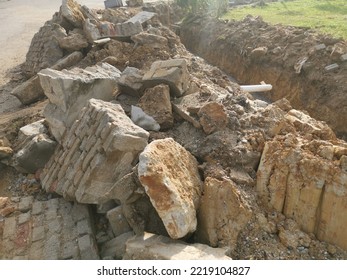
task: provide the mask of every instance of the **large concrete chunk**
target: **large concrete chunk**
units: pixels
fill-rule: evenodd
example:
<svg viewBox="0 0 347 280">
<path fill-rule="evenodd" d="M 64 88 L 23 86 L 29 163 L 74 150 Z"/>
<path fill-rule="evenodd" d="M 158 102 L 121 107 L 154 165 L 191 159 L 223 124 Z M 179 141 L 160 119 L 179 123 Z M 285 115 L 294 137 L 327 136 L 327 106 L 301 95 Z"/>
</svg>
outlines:
<svg viewBox="0 0 347 280">
<path fill-rule="evenodd" d="M 155 87 L 146 90 L 144 94 L 141 98 L 139 102 L 139 107 L 141 107 L 144 112 L 154 118 L 159 124 L 161 129 L 167 129 L 173 127 L 173 121 L 172 108 L 170 98 L 170 91 L 168 85 L 159 85 Z"/>
<path fill-rule="evenodd" d="M 156 235 L 149 233 L 145 233 L 142 235 L 134 237 L 128 240 L 126 244 L 126 252 L 123 259 L 130 260 L 150 260 L 148 259 L 157 260 L 231 260 L 231 258 L 225 255 L 225 249 L 216 248 L 212 248 L 206 245 L 200 244 L 189 244 L 182 242 L 173 240 L 167 237 Z"/>
<path fill-rule="evenodd" d="M 81 7 L 76 1 L 72 0 L 64 0 L 62 1 L 61 12 L 62 16 L 67 20 L 75 27 L 82 27 L 84 19 L 85 19 L 82 12 Z"/>
<path fill-rule="evenodd" d="M 28 52 L 26 56 L 26 60 L 22 67 L 23 72 L 29 77 L 33 76 L 42 69 L 50 67 L 63 57 L 63 52 L 59 46 L 58 39 L 66 36 L 65 29 L 59 25 L 51 22 L 47 22 L 34 36 L 31 42 Z"/>
<path fill-rule="evenodd" d="M 198 215 L 198 220 L 197 241 L 199 242 L 208 244 L 214 247 L 235 247 L 239 233 L 246 225 L 252 217 L 252 211 L 232 181 L 226 180 L 220 181 L 214 178 L 208 177 L 204 183 L 204 195 L 202 196 Z"/>
<path fill-rule="evenodd" d="M 160 140 L 156 140 L 150 143 L 140 155 L 139 159 L 138 174 L 141 183 L 144 187 L 147 194 L 162 220 L 170 237 L 177 239 L 195 231 L 197 226 L 196 211 L 198 206 L 201 193 L 201 182 L 198 171 L 196 159 L 185 149 L 171 138 Z"/>
<path fill-rule="evenodd" d="M 53 154 L 56 147 L 57 143 L 49 138 L 46 134 L 39 134 L 33 138 L 15 154 L 13 159 L 14 163 L 14 167 L 18 170 L 25 173 L 35 173 L 39 169 L 43 168 Z"/>
<path fill-rule="evenodd" d="M 36 74 L 35 76 L 26 81 L 15 88 L 11 93 L 12 94 L 18 98 L 23 105 L 27 105 L 32 103 L 44 97 L 44 94 L 41 86 L 39 78 Z"/>
<path fill-rule="evenodd" d="M 302 230 L 309 233 L 314 233 L 319 239 L 339 246 L 343 249 L 347 249 L 347 226 L 343 221 L 347 213 L 347 175 L 341 168 L 340 161 L 347 152 L 347 148 L 344 142 L 333 144 L 326 141 L 306 139 L 289 134 L 285 136 L 279 136 L 265 144 L 263 153 L 257 174 L 257 191 L 261 199 L 275 209 L 296 221 Z"/>
<path fill-rule="evenodd" d="M 63 49 L 64 49 L 70 52 L 77 51 L 82 49 L 88 47 L 88 42 L 86 38 L 79 29 L 77 29 L 70 32 L 69 32 L 68 36 L 61 38 L 58 39 L 59 46 Z"/>
<path fill-rule="evenodd" d="M 144 75 L 143 79 L 145 87 L 152 87 L 163 83 L 169 85 L 172 95 L 177 96 L 182 96 L 189 87 L 189 81 L 190 77 L 187 68 L 187 62 L 183 59 L 171 59 L 173 60 L 161 61 L 157 61 L 152 64 L 150 70 Z"/>
<path fill-rule="evenodd" d="M 80 110 L 86 105 L 89 99 L 94 98 L 108 101 L 114 98 L 114 92 L 120 73 L 118 69 L 104 62 L 101 66 L 95 66 L 84 69 L 76 68 L 69 70 L 60 71 L 49 69 L 42 70 L 39 74 L 41 85 L 50 102 L 44 111 L 44 115 L 48 122 L 52 133 L 59 142 L 66 129 L 70 127 L 80 114 Z"/>
<path fill-rule="evenodd" d="M 48 191 L 54 191 L 62 195 L 67 199 L 76 199 L 78 202 L 85 203 L 97 204 L 105 202 L 105 194 L 112 190 L 113 185 L 127 174 L 131 172 L 134 161 L 147 144 L 149 133 L 133 124 L 131 120 L 127 117 L 120 105 L 110 103 L 95 99 L 91 99 L 88 103 L 87 107 L 81 112 L 81 116 L 67 132 L 59 148 L 46 166 L 42 173 L 42 186 Z"/>
</svg>

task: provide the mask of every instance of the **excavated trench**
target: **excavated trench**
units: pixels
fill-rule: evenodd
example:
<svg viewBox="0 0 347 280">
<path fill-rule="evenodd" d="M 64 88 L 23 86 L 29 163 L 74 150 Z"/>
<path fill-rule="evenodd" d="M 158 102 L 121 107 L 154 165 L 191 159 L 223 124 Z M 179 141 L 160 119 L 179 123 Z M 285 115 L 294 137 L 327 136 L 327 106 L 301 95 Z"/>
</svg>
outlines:
<svg viewBox="0 0 347 280">
<path fill-rule="evenodd" d="M 335 39 L 328 36 L 319 35 L 310 30 L 291 27 L 273 26 L 266 23 L 259 18 L 246 17 L 242 22 L 232 21 L 226 22 L 200 16 L 183 21 L 179 31 L 182 43 L 192 52 L 231 75 L 242 84 L 258 84 L 262 81 L 273 85 L 273 91 L 264 95 L 273 101 L 283 98 L 288 99 L 294 108 L 306 111 L 313 117 L 326 122 L 334 131 L 338 137 L 346 139 L 347 133 L 346 119 L 347 111 L 347 81 L 346 77 L 347 71 L 347 65 L 345 55 L 347 51 L 347 43 L 341 39 Z"/>
</svg>

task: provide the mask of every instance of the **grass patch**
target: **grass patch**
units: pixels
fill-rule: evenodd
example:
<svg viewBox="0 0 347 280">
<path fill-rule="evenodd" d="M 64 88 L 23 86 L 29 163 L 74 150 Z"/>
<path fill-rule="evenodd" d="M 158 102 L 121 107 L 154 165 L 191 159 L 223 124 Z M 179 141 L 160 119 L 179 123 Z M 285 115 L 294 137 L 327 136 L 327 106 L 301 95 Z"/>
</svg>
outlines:
<svg viewBox="0 0 347 280">
<path fill-rule="evenodd" d="M 233 9 L 223 16 L 223 19 L 231 19 L 242 20 L 246 15 L 261 16 L 264 21 L 274 24 L 280 23 L 284 25 L 300 27 L 306 27 L 314 29 L 321 33 L 331 34 L 335 37 L 342 37 L 347 40 L 347 0 L 294 0 L 290 1 L 281 0 L 283 1 L 269 3 L 265 6 L 246 6 Z"/>
</svg>

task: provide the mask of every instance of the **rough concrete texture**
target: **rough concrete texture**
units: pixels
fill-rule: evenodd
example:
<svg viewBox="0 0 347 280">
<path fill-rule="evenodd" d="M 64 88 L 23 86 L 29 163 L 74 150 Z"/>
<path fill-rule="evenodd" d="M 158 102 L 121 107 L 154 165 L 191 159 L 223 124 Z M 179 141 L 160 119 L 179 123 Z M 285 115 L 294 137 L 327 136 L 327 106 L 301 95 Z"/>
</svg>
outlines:
<svg viewBox="0 0 347 280">
<path fill-rule="evenodd" d="M 31 196 L 17 198 L 0 197 L 0 215 L 2 218 L 0 222 L 0 259 L 20 259 L 39 260 L 44 259 L 49 260 L 72 259 L 99 259 L 97 247 L 93 236 L 93 232 L 88 206 L 70 203 L 61 198 L 56 198 L 45 201 L 40 201 Z"/>
<path fill-rule="evenodd" d="M 139 179 L 152 203 L 162 220 L 171 238 L 176 239 L 181 238 L 195 231 L 197 226 L 196 213 L 199 203 L 202 184 L 198 172 L 196 159 L 186 150 L 179 144 L 172 139 L 156 140 L 150 143 L 140 155 L 139 160 L 138 173 Z"/>
<path fill-rule="evenodd" d="M 210 102 L 200 108 L 198 112 L 199 120 L 205 133 L 210 134 L 218 130 L 222 130 L 225 129 L 228 122 L 228 117 L 222 104 L 215 102 Z"/>
<path fill-rule="evenodd" d="M 140 70 L 134 67 L 129 67 L 125 68 L 120 77 L 118 83 L 120 87 L 121 92 L 127 94 L 138 96 L 141 94 L 142 90 L 141 90 L 143 85 L 142 78 L 143 76 Z"/>
<path fill-rule="evenodd" d="M 50 127 L 51 132 L 56 139 L 60 141 L 66 129 L 70 127 L 80 114 L 80 110 L 86 105 L 89 99 L 94 98 L 109 101 L 114 97 L 114 93 L 120 73 L 118 69 L 106 63 L 102 63 L 100 66 L 98 65 L 84 69 L 76 68 L 69 70 L 60 71 L 49 69 L 42 70 L 39 74 L 41 85 L 50 102 L 45 108 L 44 115 Z"/>
<path fill-rule="evenodd" d="M 347 228 L 342 222 L 346 211 L 347 191 L 347 173 L 341 169 L 340 162 L 342 155 L 347 155 L 347 147 L 345 143 L 333 143 L 321 140 L 313 140 L 295 137 L 292 133 L 285 136 L 278 136 L 272 141 L 266 142 L 259 168 L 257 174 L 257 191 L 262 199 L 276 210 L 293 219 L 299 224 L 300 228 L 306 232 L 315 234 L 319 239 L 336 244 L 346 250 L 347 246 L 346 240 Z"/>
<path fill-rule="evenodd" d="M 23 105 L 27 105 L 32 103 L 40 99 L 45 96 L 44 95 L 40 82 L 39 77 L 35 75 L 35 76 L 31 78 L 14 89 L 11 93 L 12 94 L 18 98 Z"/>
<path fill-rule="evenodd" d="M 104 195 L 111 190 L 114 183 L 130 172 L 133 166 L 133 162 L 141 151 L 146 147 L 149 134 L 144 130 L 136 126 L 132 122 L 125 114 L 121 106 L 95 99 L 91 99 L 88 103 L 87 107 L 81 112 L 81 116 L 67 132 L 56 152 L 47 165 L 41 175 L 42 185 L 47 191 L 56 192 L 62 195 L 68 200 L 75 199 L 79 202 L 83 203 L 98 204 Z"/>
<path fill-rule="evenodd" d="M 83 22 L 85 18 L 81 10 L 81 6 L 76 1 L 72 0 L 62 0 L 61 13 L 63 17 L 75 27 L 82 27 Z"/>
<path fill-rule="evenodd" d="M 246 225 L 250 220 L 252 216 L 252 212 L 246 200 L 233 182 L 229 180 L 223 180 L 221 181 L 211 177 L 207 177 L 204 182 L 203 195 L 201 199 L 198 215 L 198 227 L 196 236 L 198 242 L 206 244 L 215 247 L 235 247 L 239 233 Z"/>
<path fill-rule="evenodd" d="M 187 62 L 183 59 L 171 59 L 173 60 L 161 61 L 157 61 L 152 64 L 150 70 L 144 75 L 143 79 L 145 87 L 152 87 L 162 83 L 169 85 L 172 96 L 178 97 L 183 95 L 188 88 L 189 84 L 189 73 L 187 69 Z"/>
<path fill-rule="evenodd" d="M 46 134 L 38 134 L 28 141 L 24 141 L 19 150 L 12 159 L 12 165 L 18 170 L 23 173 L 34 173 L 39 170 L 43 168 L 53 154 L 57 145 L 55 141 L 50 139 Z"/>
<path fill-rule="evenodd" d="M 128 240 L 126 244 L 126 251 L 123 259 L 128 260 L 144 260 L 148 259 L 159 260 L 232 260 L 224 254 L 226 253 L 224 249 L 216 248 L 212 248 L 206 245 L 200 244 L 189 244 L 179 241 L 175 241 L 169 238 L 149 233 L 144 233 L 143 235 L 134 237 Z"/>
<path fill-rule="evenodd" d="M 139 105 L 145 113 L 153 117 L 159 124 L 161 129 L 168 129 L 172 127 L 174 119 L 173 120 L 172 108 L 170 98 L 170 91 L 169 86 L 165 85 L 159 85 L 155 87 L 147 89 L 142 96 L 139 101 Z"/>
<path fill-rule="evenodd" d="M 112 229 L 114 236 L 117 237 L 121 235 L 130 231 L 131 231 L 131 228 L 128 223 L 124 215 L 123 216 L 123 211 L 121 206 L 119 206 L 115 208 L 108 211 L 106 215 L 108 219 Z"/>
<path fill-rule="evenodd" d="M 121 260 L 123 257 L 125 253 L 126 249 L 126 242 L 135 235 L 134 234 L 131 230 L 130 232 L 124 233 L 117 237 L 103 244 L 101 250 L 100 255 L 102 259 L 116 259 Z"/>
<path fill-rule="evenodd" d="M 42 69 L 50 67 L 63 57 L 63 51 L 59 48 L 58 38 L 62 38 L 66 36 L 65 30 L 59 25 L 55 23 L 48 21 L 35 35 L 32 40 L 30 47 L 26 56 L 26 60 L 22 67 L 23 72 L 29 77 L 33 76 Z"/>
<path fill-rule="evenodd" d="M 89 44 L 87 39 L 84 35 L 82 30 L 78 29 L 73 29 L 75 30 L 70 31 L 68 35 L 65 37 L 59 38 L 58 41 L 60 48 L 64 49 L 70 52 L 77 51 L 78 51 L 84 48 L 88 47 Z"/>
<path fill-rule="evenodd" d="M 145 32 L 142 32 L 135 35 L 131 36 L 131 39 L 135 44 L 140 45 L 145 45 L 148 47 L 156 49 L 162 48 L 168 45 L 168 39 L 162 36 Z"/>
</svg>

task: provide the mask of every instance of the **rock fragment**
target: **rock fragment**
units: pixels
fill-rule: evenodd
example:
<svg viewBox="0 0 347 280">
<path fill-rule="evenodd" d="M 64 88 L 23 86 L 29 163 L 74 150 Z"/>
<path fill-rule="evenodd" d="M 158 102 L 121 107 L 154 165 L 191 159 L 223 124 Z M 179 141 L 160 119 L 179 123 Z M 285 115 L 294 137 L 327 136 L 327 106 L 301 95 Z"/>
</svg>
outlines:
<svg viewBox="0 0 347 280">
<path fill-rule="evenodd" d="M 180 145 L 171 138 L 156 140 L 150 143 L 140 155 L 139 160 L 138 173 L 139 179 L 151 201 L 163 222 L 167 231 L 171 238 L 176 239 L 183 237 L 195 231 L 197 226 L 196 211 L 198 206 L 201 193 L 201 182 L 198 171 L 196 159 Z"/>
<path fill-rule="evenodd" d="M 228 122 L 228 117 L 222 104 L 215 102 L 210 102 L 205 105 L 199 110 L 198 115 L 200 118 L 200 125 L 201 123 L 203 129 L 206 134 L 210 134 L 214 132 L 219 130 L 223 130 L 226 126 Z"/>
<path fill-rule="evenodd" d="M 118 69 L 106 63 L 102 63 L 100 66 L 98 65 L 84 69 L 76 68 L 69 70 L 60 71 L 49 69 L 42 70 L 39 74 L 41 85 L 50 102 L 46 107 L 44 111 L 44 115 L 50 127 L 51 132 L 56 139 L 60 141 L 66 129 L 70 127 L 80 114 L 80 110 L 86 105 L 89 99 L 94 98 L 109 101 L 114 97 L 114 93 L 120 73 Z"/>
<path fill-rule="evenodd" d="M 182 96 L 189 87 L 189 74 L 187 68 L 187 62 L 183 59 L 171 59 L 173 60 L 161 61 L 157 61 L 152 64 L 150 70 L 144 75 L 143 79 L 145 87 L 153 87 L 160 84 L 165 84 L 169 85 L 171 94 L 177 97 Z"/>
<path fill-rule="evenodd" d="M 233 182 L 229 180 L 219 180 L 209 177 L 205 179 L 204 186 L 204 194 L 201 199 L 200 207 L 198 213 L 198 220 L 197 241 L 201 243 L 208 244 L 213 247 L 225 247 L 225 246 L 234 248 L 236 244 L 239 232 L 243 229 L 250 220 L 252 216 L 252 212 L 249 206 Z"/>
<path fill-rule="evenodd" d="M 60 146 L 43 171 L 41 177 L 42 185 L 48 192 L 56 192 L 69 200 L 73 199 L 83 203 L 96 204 L 103 203 L 111 198 L 105 199 L 105 194 L 109 192 L 117 181 L 121 179 L 132 170 L 134 161 L 138 155 L 146 147 L 149 133 L 137 126 L 126 116 L 123 110 L 119 105 L 94 99 L 90 99 L 85 109 L 81 112 L 80 117 L 67 132 L 63 139 Z"/>
<path fill-rule="evenodd" d="M 225 255 L 225 249 L 216 248 L 212 248 L 206 245 L 200 244 L 189 244 L 179 241 L 175 241 L 169 238 L 149 233 L 144 233 L 143 235 L 134 237 L 128 240 L 126 244 L 126 252 L 123 259 L 128 260 L 204 260 L 231 260 L 231 258 Z"/>
</svg>

